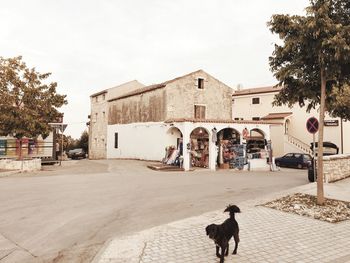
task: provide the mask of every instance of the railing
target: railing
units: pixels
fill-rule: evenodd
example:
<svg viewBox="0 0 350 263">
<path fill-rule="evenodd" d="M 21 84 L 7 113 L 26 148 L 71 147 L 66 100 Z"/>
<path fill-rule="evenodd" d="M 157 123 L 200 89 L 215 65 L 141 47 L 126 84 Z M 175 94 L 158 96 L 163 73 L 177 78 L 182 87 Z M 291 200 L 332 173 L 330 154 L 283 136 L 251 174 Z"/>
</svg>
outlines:
<svg viewBox="0 0 350 263">
<path fill-rule="evenodd" d="M 310 145 L 309 145 L 294 137 L 288 134 L 286 134 L 285 137 L 288 143 L 289 143 L 293 145 L 303 152 L 308 154 L 313 155 L 313 151 L 310 149 Z"/>
</svg>

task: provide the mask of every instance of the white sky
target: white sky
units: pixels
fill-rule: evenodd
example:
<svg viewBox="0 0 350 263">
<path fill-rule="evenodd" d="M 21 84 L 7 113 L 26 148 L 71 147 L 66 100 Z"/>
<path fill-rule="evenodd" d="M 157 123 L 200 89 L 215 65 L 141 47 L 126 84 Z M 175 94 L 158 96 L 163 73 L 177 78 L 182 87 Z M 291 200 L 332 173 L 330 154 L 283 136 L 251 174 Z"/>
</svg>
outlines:
<svg viewBox="0 0 350 263">
<path fill-rule="evenodd" d="M 272 85 L 276 82 L 269 69 L 268 58 L 272 53 L 273 43 L 277 41 L 277 37 L 271 34 L 266 25 L 272 14 L 302 14 L 309 2 L 305 0 L 123 0 L 106 0 L 102 1 L 94 0 L 0 0 L 0 56 L 9 57 L 21 55 L 29 67 L 34 67 L 42 73 L 53 72 L 49 80 L 58 82 L 58 93 L 67 95 L 68 105 L 63 107 L 64 121 L 68 126 L 65 133 L 78 139 L 86 127 L 87 117 L 90 112 L 90 102 L 89 97 L 92 93 L 136 79 L 146 85 L 162 82 L 196 70 L 202 69 L 233 88 L 240 84 L 245 88 Z"/>
</svg>

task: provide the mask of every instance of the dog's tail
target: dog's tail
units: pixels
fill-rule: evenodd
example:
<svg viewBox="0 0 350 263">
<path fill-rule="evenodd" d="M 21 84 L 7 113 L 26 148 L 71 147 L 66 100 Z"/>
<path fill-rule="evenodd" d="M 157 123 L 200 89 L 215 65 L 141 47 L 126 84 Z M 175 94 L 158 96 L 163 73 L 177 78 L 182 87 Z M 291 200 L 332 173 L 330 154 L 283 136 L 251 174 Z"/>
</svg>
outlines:
<svg viewBox="0 0 350 263">
<path fill-rule="evenodd" d="M 239 207 L 235 205 L 228 205 L 226 209 L 225 208 L 224 212 L 229 212 L 231 217 L 235 217 L 234 216 L 235 213 L 239 213 L 241 212 Z"/>
</svg>

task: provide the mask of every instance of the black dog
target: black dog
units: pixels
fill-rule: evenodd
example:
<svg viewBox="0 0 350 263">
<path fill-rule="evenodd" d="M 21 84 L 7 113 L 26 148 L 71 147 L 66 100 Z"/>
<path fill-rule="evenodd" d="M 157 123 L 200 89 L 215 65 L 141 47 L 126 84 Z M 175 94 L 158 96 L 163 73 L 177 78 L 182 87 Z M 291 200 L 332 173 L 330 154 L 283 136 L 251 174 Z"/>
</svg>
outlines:
<svg viewBox="0 0 350 263">
<path fill-rule="evenodd" d="M 216 254 L 220 259 L 220 263 L 224 263 L 224 256 L 227 256 L 229 251 L 229 242 L 233 235 L 235 242 L 235 247 L 232 254 L 236 254 L 238 246 L 239 240 L 239 227 L 237 222 L 235 219 L 235 213 L 239 213 L 240 209 L 234 205 L 229 205 L 223 212 L 229 212 L 230 218 L 224 221 L 221 225 L 213 224 L 206 226 L 206 233 L 210 239 L 214 240 L 216 247 Z M 221 247 L 221 254 L 218 252 Z"/>
</svg>

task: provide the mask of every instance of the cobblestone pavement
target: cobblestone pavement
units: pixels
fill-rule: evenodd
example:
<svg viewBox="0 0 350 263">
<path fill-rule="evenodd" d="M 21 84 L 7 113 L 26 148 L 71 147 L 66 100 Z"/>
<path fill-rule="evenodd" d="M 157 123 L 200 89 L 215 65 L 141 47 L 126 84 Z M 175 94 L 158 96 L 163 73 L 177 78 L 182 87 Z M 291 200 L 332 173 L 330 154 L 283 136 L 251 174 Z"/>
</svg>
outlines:
<svg viewBox="0 0 350 263">
<path fill-rule="evenodd" d="M 232 239 L 230 243 L 230 253 L 224 262 L 330 262 L 343 263 L 350 262 L 350 221 L 334 224 L 283 212 L 260 206 L 258 205 L 267 201 L 292 192 L 313 192 L 316 187 L 313 183 L 305 186 L 296 188 L 257 200 L 251 200 L 238 204 L 242 211 L 236 218 L 240 226 L 240 241 L 237 255 L 231 255 L 234 244 Z M 99 263 L 114 262 L 133 262 L 148 263 L 153 262 L 190 263 L 202 263 L 219 262 L 215 255 L 215 245 L 205 234 L 205 228 L 207 224 L 223 222 L 228 216 L 223 211 L 216 211 L 146 230 L 127 237 L 116 238 L 110 242 L 104 251 L 94 260 Z M 343 200 L 350 200 L 350 191 L 346 191 L 346 185 L 340 183 L 325 187 L 332 198 L 338 197 Z M 345 184 L 350 185 L 349 178 Z M 346 192 L 339 191 L 344 189 Z"/>
</svg>

